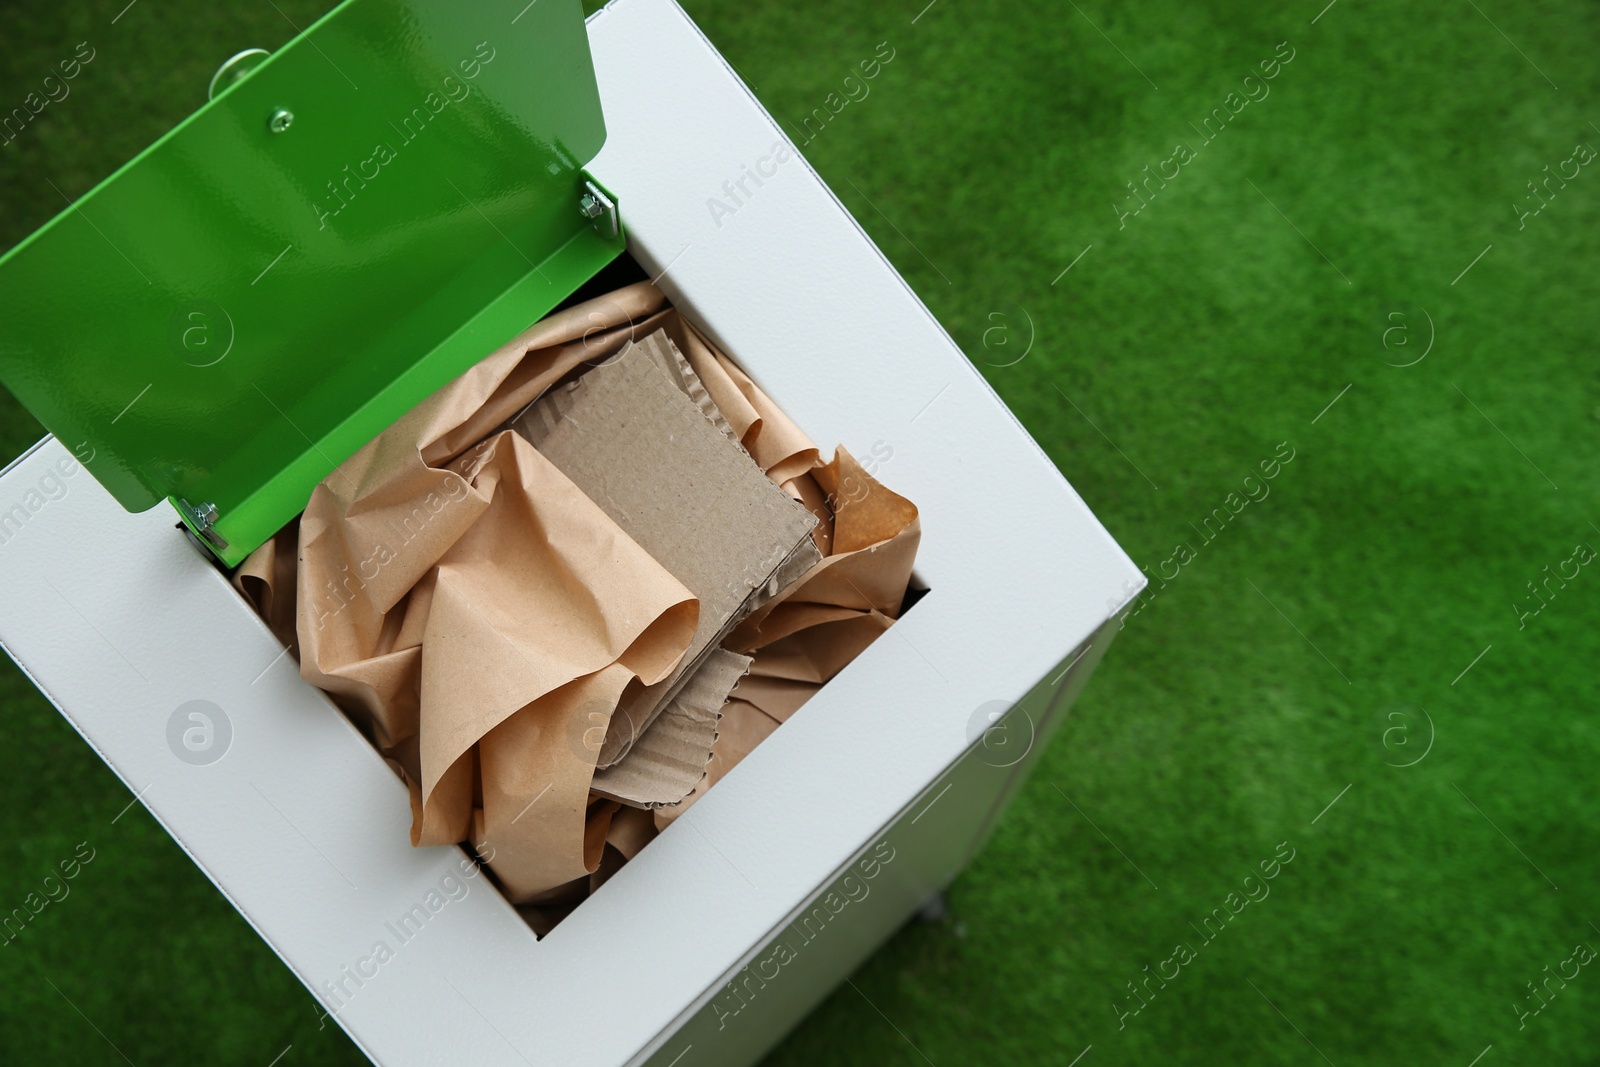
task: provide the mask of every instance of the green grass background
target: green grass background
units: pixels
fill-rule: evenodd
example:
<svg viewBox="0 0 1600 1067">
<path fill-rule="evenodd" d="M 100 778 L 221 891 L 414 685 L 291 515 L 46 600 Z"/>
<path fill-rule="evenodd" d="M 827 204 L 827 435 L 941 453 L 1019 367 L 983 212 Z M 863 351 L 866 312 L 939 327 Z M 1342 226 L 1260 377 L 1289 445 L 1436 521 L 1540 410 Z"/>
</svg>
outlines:
<svg viewBox="0 0 1600 1067">
<path fill-rule="evenodd" d="M 691 0 L 690 11 L 778 118 L 793 128 L 884 41 L 896 58 L 803 150 L 1132 556 L 1153 568 L 1282 441 L 1297 453 L 1272 486 L 1134 617 L 987 849 L 951 889 L 946 920 L 903 930 L 772 1055 L 772 1064 L 1072 1064 L 1174 1063 L 1579 1064 L 1600 1062 L 1600 973 L 1590 967 L 1519 1030 L 1527 986 L 1585 942 L 1599 946 L 1595 669 L 1600 575 L 1587 568 L 1522 630 L 1511 604 L 1581 542 L 1600 545 L 1595 448 L 1600 422 L 1595 337 L 1600 176 L 1587 167 L 1520 231 L 1512 204 L 1582 141 L 1600 146 L 1596 64 L 1600 6 L 1580 0 L 1340 0 L 1285 3 L 1183 2 L 768 4 Z M 147 815 L 117 781 L 9 662 L 0 672 L 0 908 L 10 909 L 84 839 L 97 850 L 71 891 L 0 952 L 1 1063 L 131 1062 L 265 1064 L 292 1042 L 283 1065 L 360 1062 L 343 1035 L 318 1028 L 312 999 Z M 18 241 L 78 195 L 197 106 L 216 63 L 244 45 L 280 46 L 326 6 L 310 0 L 211 4 L 146 0 L 63 4 L 12 0 L 0 32 L 0 106 L 10 109 L 83 39 L 99 50 L 71 93 L 0 153 L 0 245 Z M 1113 1006 L 1214 908 L 1283 840 L 1298 852 L 1271 887 L 1121 1030 Z M 1296 57 L 1210 146 L 1190 130 L 1285 39 Z M 1199 156 L 1122 228 L 1127 183 L 1182 141 Z M 41 431 L 8 397 L 0 397 L 0 459 L 21 452 Z"/>
</svg>

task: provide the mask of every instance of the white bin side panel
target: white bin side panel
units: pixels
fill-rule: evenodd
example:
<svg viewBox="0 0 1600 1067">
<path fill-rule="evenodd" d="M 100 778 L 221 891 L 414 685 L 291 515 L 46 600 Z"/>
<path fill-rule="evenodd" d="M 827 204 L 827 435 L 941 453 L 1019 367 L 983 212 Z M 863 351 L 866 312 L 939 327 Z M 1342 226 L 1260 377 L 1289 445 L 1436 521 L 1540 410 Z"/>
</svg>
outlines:
<svg viewBox="0 0 1600 1067">
<path fill-rule="evenodd" d="M 652 1043 L 653 1054 L 635 1061 L 646 1067 L 746 1067 L 755 1064 L 868 958 L 934 893 L 945 889 L 982 846 L 1012 796 L 1029 775 L 1119 630 L 1114 619 L 1035 687 L 997 723 L 986 744 L 981 740 L 822 886 L 820 890 L 698 1000 L 694 1014 Z"/>
</svg>

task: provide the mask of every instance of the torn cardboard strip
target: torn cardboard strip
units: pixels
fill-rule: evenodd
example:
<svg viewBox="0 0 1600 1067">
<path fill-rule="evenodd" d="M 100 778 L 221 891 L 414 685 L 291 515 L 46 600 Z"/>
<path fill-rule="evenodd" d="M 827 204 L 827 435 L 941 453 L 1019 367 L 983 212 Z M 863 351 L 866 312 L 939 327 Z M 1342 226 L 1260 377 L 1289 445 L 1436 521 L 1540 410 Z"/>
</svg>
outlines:
<svg viewBox="0 0 1600 1067">
<path fill-rule="evenodd" d="M 663 829 L 684 812 L 778 728 L 781 723 L 753 704 L 734 696 L 724 705 L 718 732 L 707 766 L 704 780 L 679 803 L 660 807 L 653 812 L 655 827 Z"/>
<path fill-rule="evenodd" d="M 678 802 L 702 782 L 718 731 L 718 719 L 731 691 L 748 670 L 751 658 L 715 648 L 618 763 L 595 774 L 591 788 L 598 794 L 638 808 L 653 808 Z"/>
</svg>

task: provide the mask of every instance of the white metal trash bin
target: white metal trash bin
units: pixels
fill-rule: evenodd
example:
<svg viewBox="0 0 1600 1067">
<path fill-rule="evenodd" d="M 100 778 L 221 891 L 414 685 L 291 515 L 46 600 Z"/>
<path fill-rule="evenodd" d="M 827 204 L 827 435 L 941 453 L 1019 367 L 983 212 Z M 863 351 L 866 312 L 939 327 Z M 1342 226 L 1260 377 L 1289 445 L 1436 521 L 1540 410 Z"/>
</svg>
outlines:
<svg viewBox="0 0 1600 1067">
<path fill-rule="evenodd" d="M 169 507 L 129 514 L 52 438 L 0 474 L 0 643 L 372 1059 L 381 1064 L 752 1064 L 969 860 L 1114 636 L 1114 612 L 1144 585 L 1140 573 L 688 17 L 670 0 L 618 0 L 587 22 L 608 138 L 587 169 L 622 205 L 631 256 L 818 441 L 839 441 L 860 455 L 889 444 L 885 478 L 919 506 L 925 531 L 916 573 L 929 592 L 912 610 L 701 800 L 542 941 L 482 878 L 402 941 L 392 925 L 458 869 L 459 850 L 411 848 L 405 787 L 325 696 L 305 682 L 248 605 L 177 530 Z M 198 699 L 223 711 L 225 754 L 209 764 L 179 760 L 167 739 L 174 711 Z M 758 168 L 763 178 L 732 216 L 707 208 L 726 183 Z M 601 982 L 630 1009 L 596 1018 L 592 992 Z M 987 738 L 994 710 L 1012 709 Z"/>
</svg>

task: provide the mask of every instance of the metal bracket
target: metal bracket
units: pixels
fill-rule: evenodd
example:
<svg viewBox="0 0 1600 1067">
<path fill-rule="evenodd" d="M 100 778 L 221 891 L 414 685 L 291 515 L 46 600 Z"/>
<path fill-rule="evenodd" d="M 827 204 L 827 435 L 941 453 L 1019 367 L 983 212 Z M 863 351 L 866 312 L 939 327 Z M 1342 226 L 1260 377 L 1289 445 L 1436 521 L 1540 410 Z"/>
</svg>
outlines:
<svg viewBox="0 0 1600 1067">
<path fill-rule="evenodd" d="M 214 503 L 206 502 L 194 505 L 179 497 L 175 503 L 190 528 L 196 532 L 212 547 L 217 550 L 225 550 L 229 543 L 213 529 L 221 514 Z"/>
<path fill-rule="evenodd" d="M 616 204 L 609 195 L 593 181 L 586 179 L 578 201 L 579 213 L 589 221 L 597 233 L 608 240 L 615 240 L 621 232 L 620 220 Z"/>
</svg>

